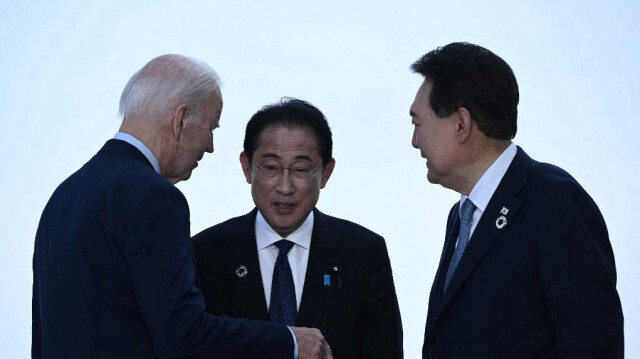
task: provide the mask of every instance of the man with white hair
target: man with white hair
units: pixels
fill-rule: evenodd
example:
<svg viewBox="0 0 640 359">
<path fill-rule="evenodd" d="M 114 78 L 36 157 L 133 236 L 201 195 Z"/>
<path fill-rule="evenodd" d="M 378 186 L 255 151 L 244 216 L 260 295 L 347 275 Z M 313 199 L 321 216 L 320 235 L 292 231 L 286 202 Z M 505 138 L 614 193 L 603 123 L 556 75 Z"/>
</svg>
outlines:
<svg viewBox="0 0 640 359">
<path fill-rule="evenodd" d="M 34 256 L 33 317 L 32 358 L 258 358 L 332 358 L 328 345 L 318 330 L 240 319 L 232 319 L 205 313 L 204 299 L 195 285 L 196 275 L 190 239 L 189 209 L 185 197 L 173 184 L 188 179 L 205 152 L 213 153 L 213 130 L 218 127 L 222 106 L 218 76 L 208 65 L 179 55 L 163 55 L 152 60 L 133 76 L 124 89 L 120 103 L 123 120 L 119 132 L 88 162 L 59 186 L 44 209 L 36 235 Z"/>
</svg>

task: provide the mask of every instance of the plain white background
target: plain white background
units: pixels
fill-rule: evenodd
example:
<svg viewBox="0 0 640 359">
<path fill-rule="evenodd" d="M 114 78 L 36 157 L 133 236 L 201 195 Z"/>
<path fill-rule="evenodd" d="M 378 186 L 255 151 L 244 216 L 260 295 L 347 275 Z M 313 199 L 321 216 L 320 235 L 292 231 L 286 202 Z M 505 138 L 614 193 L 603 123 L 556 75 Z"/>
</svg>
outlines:
<svg viewBox="0 0 640 359">
<path fill-rule="evenodd" d="M 535 159 L 560 165 L 574 175 L 600 206 L 608 225 L 618 269 L 618 285 L 625 316 L 627 358 L 640 358 L 640 334 L 638 237 L 633 234 L 639 218 L 632 203 L 638 199 L 639 137 L 634 118 L 640 92 L 638 3 L 630 0 L 594 1 L 334 1 L 309 2 L 293 1 L 128 1 L 3 1 L 0 5 L 0 97 L 2 174 L 0 178 L 2 243 L 0 251 L 0 358 L 24 358 L 29 357 L 33 239 L 41 211 L 56 186 L 91 157 L 119 128 L 117 109 L 120 92 L 131 75 L 152 58 L 163 53 L 180 53 L 205 61 L 217 70 L 223 81 L 224 108 L 220 128 L 214 132 L 215 154 L 206 156 L 190 181 L 178 184 L 191 205 L 193 234 L 228 218 L 248 212 L 254 207 L 238 161 L 246 121 L 262 106 L 290 95 L 312 102 L 325 113 L 334 133 L 335 170 L 317 205 L 323 212 L 355 221 L 383 235 L 387 239 L 403 320 L 406 358 L 420 357 L 428 295 L 442 248 L 447 212 L 459 195 L 427 182 L 424 161 L 410 144 L 412 130 L 408 109 L 423 78 L 409 71 L 410 64 L 432 48 L 456 41 L 475 42 L 495 52 L 511 65 L 520 84 L 519 131 L 515 141 Z"/>
</svg>

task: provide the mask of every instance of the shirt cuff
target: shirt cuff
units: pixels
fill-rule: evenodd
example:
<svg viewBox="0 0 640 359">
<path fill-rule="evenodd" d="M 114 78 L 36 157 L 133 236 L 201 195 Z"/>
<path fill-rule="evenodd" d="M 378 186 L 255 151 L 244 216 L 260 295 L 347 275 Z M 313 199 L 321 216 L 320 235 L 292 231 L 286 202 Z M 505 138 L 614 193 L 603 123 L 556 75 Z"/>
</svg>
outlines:
<svg viewBox="0 0 640 359">
<path fill-rule="evenodd" d="M 294 354 L 293 358 L 296 359 L 298 359 L 299 351 L 299 350 L 296 337 L 291 328 L 287 326 L 287 327 L 290 331 L 293 338 L 294 344 Z"/>
</svg>

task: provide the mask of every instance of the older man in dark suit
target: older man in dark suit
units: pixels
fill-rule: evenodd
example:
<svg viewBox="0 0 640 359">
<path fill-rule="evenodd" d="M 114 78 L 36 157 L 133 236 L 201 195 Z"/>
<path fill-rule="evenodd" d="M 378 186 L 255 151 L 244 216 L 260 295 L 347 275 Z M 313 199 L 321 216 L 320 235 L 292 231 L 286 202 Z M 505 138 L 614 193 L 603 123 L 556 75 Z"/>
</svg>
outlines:
<svg viewBox="0 0 640 359">
<path fill-rule="evenodd" d="M 506 62 L 488 50 L 470 43 L 453 43 L 426 54 L 411 67 L 425 78 L 410 109 L 414 128 L 413 145 L 426 160 L 429 181 L 461 193 L 461 200 L 451 208 L 446 229 L 446 241 L 430 296 L 423 350 L 423 358 L 623 358 L 623 316 L 616 288 L 616 273 L 613 253 L 604 220 L 596 204 L 574 178 L 558 167 L 535 161 L 511 141 L 516 132 L 518 88 L 514 74 Z"/>
<path fill-rule="evenodd" d="M 216 316 L 206 313 L 202 294 L 195 286 L 196 275 L 190 238 L 189 211 L 186 200 L 173 183 L 188 179 L 205 152 L 213 152 L 213 130 L 218 127 L 222 104 L 217 75 L 207 64 L 178 55 L 164 55 L 152 60 L 133 76 L 123 91 L 120 104 L 123 121 L 119 132 L 87 163 L 58 187 L 44 209 L 35 239 L 33 302 L 33 333 L 32 356 L 38 358 L 293 358 L 296 351 L 303 357 L 332 357 L 329 348 L 318 330 Z"/>
<path fill-rule="evenodd" d="M 323 114 L 309 103 L 294 99 L 285 99 L 280 103 L 267 106 L 255 114 L 247 125 L 243 153 L 239 156 L 243 171 L 257 208 L 243 216 L 231 219 L 204 231 L 193 237 L 202 288 L 209 312 L 237 317 L 244 317 L 318 328 L 330 344 L 334 357 L 349 359 L 393 359 L 403 357 L 401 321 L 387 249 L 383 238 L 360 225 L 323 214 L 315 208 L 320 192 L 331 176 L 335 163 L 332 154 L 331 132 Z"/>
</svg>

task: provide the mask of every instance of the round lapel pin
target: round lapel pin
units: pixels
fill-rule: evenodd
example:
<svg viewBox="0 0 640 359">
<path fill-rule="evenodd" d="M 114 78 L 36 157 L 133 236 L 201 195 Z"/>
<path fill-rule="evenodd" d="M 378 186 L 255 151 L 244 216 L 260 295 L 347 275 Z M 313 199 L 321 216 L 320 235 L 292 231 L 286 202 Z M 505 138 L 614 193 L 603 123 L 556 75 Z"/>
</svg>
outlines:
<svg viewBox="0 0 640 359">
<path fill-rule="evenodd" d="M 245 278 L 248 273 L 246 266 L 242 265 L 241 265 L 236 268 L 235 272 L 238 278 Z"/>
<path fill-rule="evenodd" d="M 495 223 L 497 228 L 500 229 L 501 229 L 507 224 L 507 220 L 505 216 L 501 216 L 499 217 L 498 217 Z"/>
</svg>

